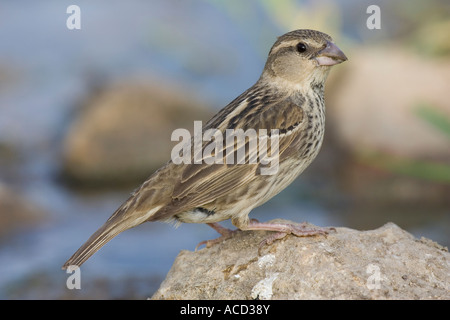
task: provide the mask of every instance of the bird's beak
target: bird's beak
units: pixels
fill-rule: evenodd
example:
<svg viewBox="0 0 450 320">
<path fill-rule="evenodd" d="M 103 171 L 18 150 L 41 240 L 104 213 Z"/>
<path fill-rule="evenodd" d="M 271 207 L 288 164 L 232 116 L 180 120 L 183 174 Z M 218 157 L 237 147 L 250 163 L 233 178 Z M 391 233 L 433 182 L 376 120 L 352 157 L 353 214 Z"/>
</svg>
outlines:
<svg viewBox="0 0 450 320">
<path fill-rule="evenodd" d="M 317 62 L 319 66 L 330 66 L 341 63 L 347 60 L 347 58 L 343 52 L 333 43 L 329 41 L 328 40 L 326 47 L 320 51 L 318 53 L 316 57 L 314 58 Z"/>
</svg>

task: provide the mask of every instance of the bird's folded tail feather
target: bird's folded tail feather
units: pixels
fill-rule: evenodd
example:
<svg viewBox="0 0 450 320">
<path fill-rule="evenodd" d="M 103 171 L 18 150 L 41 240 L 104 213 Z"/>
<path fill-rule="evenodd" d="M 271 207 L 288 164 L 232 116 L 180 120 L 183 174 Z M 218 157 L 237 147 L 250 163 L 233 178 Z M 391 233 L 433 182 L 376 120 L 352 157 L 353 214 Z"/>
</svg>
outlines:
<svg viewBox="0 0 450 320">
<path fill-rule="evenodd" d="M 131 227 L 125 221 L 121 221 L 118 223 L 115 221 L 108 220 L 105 224 L 96 231 L 80 248 L 73 254 L 71 258 L 66 261 L 62 267 L 62 269 L 67 269 L 70 265 L 80 266 L 103 246 L 113 238 L 120 233 L 125 230 Z"/>
</svg>

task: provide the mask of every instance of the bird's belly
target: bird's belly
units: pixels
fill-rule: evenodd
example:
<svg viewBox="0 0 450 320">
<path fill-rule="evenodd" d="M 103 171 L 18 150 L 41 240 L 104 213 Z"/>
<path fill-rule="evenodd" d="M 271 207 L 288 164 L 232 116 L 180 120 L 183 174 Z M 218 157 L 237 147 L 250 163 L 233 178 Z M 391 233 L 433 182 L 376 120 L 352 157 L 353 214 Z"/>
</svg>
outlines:
<svg viewBox="0 0 450 320">
<path fill-rule="evenodd" d="M 220 197 L 209 203 L 203 207 L 196 208 L 176 215 L 177 220 L 184 223 L 211 223 L 218 222 L 233 218 L 237 216 L 246 216 L 254 208 L 262 204 L 262 199 L 269 191 L 272 182 L 267 180 L 270 180 L 276 177 L 271 177 L 268 179 L 264 178 L 258 179 L 251 184 L 247 184 L 235 189 L 227 194 Z"/>
<path fill-rule="evenodd" d="M 214 211 L 206 212 L 203 210 L 195 209 L 193 210 L 184 212 L 180 214 L 177 214 L 176 219 L 183 223 L 213 223 L 223 221 L 231 218 L 233 216 L 227 212 L 221 211 Z"/>
</svg>

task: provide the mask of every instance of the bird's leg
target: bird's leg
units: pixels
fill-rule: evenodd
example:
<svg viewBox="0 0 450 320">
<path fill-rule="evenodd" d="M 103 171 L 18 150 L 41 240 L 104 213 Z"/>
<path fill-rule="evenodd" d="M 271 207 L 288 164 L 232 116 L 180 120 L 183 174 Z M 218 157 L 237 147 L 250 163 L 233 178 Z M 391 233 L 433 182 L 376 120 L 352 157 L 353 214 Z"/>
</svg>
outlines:
<svg viewBox="0 0 450 320">
<path fill-rule="evenodd" d="M 221 234 L 221 237 L 215 239 L 202 241 L 196 246 L 195 251 L 202 245 L 205 244 L 207 248 L 226 240 L 232 237 L 239 229 L 237 230 L 231 230 L 224 227 L 217 223 L 207 223 L 207 224 L 219 233 Z M 258 222 L 258 220 L 254 219 L 249 220 L 252 222 Z"/>
<path fill-rule="evenodd" d="M 205 244 L 207 248 L 231 238 L 239 229 L 244 231 L 249 230 L 274 231 L 275 233 L 271 234 L 262 241 L 260 242 L 258 251 L 265 245 L 270 245 L 275 241 L 281 239 L 290 234 L 300 237 L 319 235 L 326 235 L 331 231 L 335 231 L 335 228 L 331 227 L 327 228 L 308 225 L 307 223 L 294 224 L 272 223 L 262 223 L 255 219 L 251 219 L 245 226 L 240 223 L 232 222 L 239 228 L 236 230 L 231 230 L 224 227 L 217 223 L 206 223 L 222 235 L 220 237 L 212 240 L 207 240 L 200 242 L 195 249 L 196 251 L 200 246 Z"/>
<path fill-rule="evenodd" d="M 215 230 L 220 234 L 223 236 L 229 236 L 233 231 L 222 226 L 218 223 L 207 223 L 207 225 L 211 227 Z"/>
<path fill-rule="evenodd" d="M 232 237 L 236 230 L 231 230 L 224 227 L 217 223 L 207 223 L 207 224 L 219 233 L 222 235 L 218 238 L 211 240 L 206 240 L 201 242 L 196 246 L 195 251 L 202 245 L 205 244 L 207 249 L 208 248 L 216 244 L 228 239 Z"/>
<path fill-rule="evenodd" d="M 286 235 L 291 234 L 300 237 L 319 235 L 319 234 L 324 235 L 328 234 L 331 231 L 335 231 L 335 228 L 326 228 L 314 226 L 311 226 L 305 223 L 297 224 L 268 223 L 261 223 L 252 219 L 245 227 L 241 228 L 243 230 L 258 230 L 275 231 L 276 233 L 270 235 L 259 243 L 259 250 L 266 244 L 270 245 L 276 240 L 284 238 Z"/>
</svg>

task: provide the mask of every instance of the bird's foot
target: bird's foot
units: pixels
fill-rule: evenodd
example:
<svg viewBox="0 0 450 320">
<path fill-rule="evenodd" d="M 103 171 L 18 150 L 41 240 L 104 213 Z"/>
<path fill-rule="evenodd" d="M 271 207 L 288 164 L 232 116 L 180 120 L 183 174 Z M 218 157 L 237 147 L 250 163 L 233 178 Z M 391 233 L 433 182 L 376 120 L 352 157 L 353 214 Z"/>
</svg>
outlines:
<svg viewBox="0 0 450 320">
<path fill-rule="evenodd" d="M 201 246 L 204 245 L 208 248 L 212 247 L 214 245 L 224 241 L 230 238 L 235 234 L 237 230 L 231 230 L 224 227 L 217 223 L 207 223 L 207 226 L 208 225 L 214 229 L 219 233 L 222 235 L 218 238 L 210 240 L 206 240 L 201 242 L 196 246 L 195 251 Z"/>
<path fill-rule="evenodd" d="M 272 244 L 275 241 L 281 239 L 290 234 L 300 237 L 304 237 L 318 235 L 325 235 L 332 231 L 336 231 L 336 229 L 332 227 L 320 227 L 308 225 L 307 223 L 293 224 L 269 223 L 262 223 L 252 220 L 245 229 L 248 230 L 258 230 L 275 231 L 277 232 L 270 235 L 260 242 L 258 252 L 259 254 L 262 247 Z"/>
</svg>

